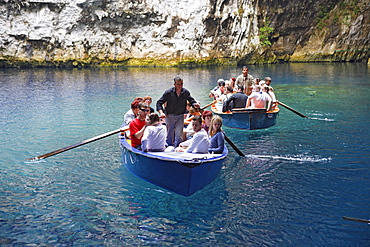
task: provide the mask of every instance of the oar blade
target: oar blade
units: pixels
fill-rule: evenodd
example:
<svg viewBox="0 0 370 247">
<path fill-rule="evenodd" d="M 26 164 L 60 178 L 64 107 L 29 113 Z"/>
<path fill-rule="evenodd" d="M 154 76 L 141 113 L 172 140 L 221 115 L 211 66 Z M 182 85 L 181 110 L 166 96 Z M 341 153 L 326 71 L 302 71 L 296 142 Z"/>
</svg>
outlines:
<svg viewBox="0 0 370 247">
<path fill-rule="evenodd" d="M 29 161 L 33 162 L 42 160 L 44 158 L 34 157 L 32 158 L 27 158 L 26 161 Z"/>
</svg>

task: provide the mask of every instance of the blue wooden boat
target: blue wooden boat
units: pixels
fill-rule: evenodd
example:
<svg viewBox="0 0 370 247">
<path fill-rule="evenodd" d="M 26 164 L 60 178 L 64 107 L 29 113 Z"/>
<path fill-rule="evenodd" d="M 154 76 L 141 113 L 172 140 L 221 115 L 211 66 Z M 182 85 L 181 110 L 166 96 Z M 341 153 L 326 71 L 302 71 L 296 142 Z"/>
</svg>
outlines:
<svg viewBox="0 0 370 247">
<path fill-rule="evenodd" d="M 173 192 L 186 196 L 192 195 L 194 193 L 212 182 L 219 175 L 224 160 L 228 153 L 226 145 L 222 154 L 194 154 L 175 152 L 143 152 L 134 148 L 128 143 L 126 139 L 122 138 L 120 140 L 120 144 L 122 151 L 122 162 L 129 171 L 135 175 L 149 182 Z"/>
<path fill-rule="evenodd" d="M 276 120 L 279 113 L 279 108 L 274 109 L 276 110 L 266 112 L 266 109 L 258 109 L 236 108 L 231 111 L 225 112 L 218 111 L 214 104 L 212 108 L 213 113 L 219 115 L 223 121 L 223 125 L 233 128 L 252 130 L 268 128 L 276 124 Z"/>
</svg>

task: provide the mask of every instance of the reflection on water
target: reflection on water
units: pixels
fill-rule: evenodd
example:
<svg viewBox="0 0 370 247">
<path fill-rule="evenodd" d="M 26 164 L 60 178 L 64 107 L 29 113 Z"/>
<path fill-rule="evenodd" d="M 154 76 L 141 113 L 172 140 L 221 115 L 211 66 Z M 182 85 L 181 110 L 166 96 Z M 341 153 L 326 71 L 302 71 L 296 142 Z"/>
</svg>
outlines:
<svg viewBox="0 0 370 247">
<path fill-rule="evenodd" d="M 122 166 L 118 142 L 115 135 L 37 162 L 27 162 L 23 160 L 117 129 L 120 125 L 132 99 L 138 96 L 150 95 L 156 101 L 166 89 L 173 85 L 173 76 L 183 76 L 185 87 L 204 105 L 211 101 L 207 94 L 220 78 L 236 77 L 241 72 L 241 68 L 138 68 L 64 69 L 5 69 L 0 72 L 0 133 L 2 139 L 0 161 L 0 245 L 80 245 L 137 246 L 147 245 L 222 246 L 262 246 L 298 246 L 302 244 L 320 246 L 366 246 L 370 240 L 366 223 L 343 221 L 342 216 L 370 219 L 368 194 L 370 186 L 369 166 L 370 162 L 369 109 L 370 78 L 369 67 L 363 64 L 301 64 L 249 66 L 251 75 L 262 78 L 269 76 L 273 78 L 272 84 L 278 99 L 311 119 L 305 119 L 282 107 L 275 126 L 264 130 L 246 131 L 223 127 L 228 136 L 247 157 L 241 158 L 231 148 L 220 176 L 210 185 L 189 197 L 177 195 L 135 177 Z"/>
</svg>

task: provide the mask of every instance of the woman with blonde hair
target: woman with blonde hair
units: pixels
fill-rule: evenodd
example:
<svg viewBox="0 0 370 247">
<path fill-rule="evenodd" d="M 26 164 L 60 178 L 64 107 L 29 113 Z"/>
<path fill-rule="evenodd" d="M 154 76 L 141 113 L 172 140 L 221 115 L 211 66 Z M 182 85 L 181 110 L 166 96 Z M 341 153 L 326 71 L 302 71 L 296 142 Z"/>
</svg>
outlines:
<svg viewBox="0 0 370 247">
<path fill-rule="evenodd" d="M 224 136 L 221 126 L 222 128 L 222 119 L 219 115 L 214 115 L 210 123 L 209 133 L 210 143 L 209 150 L 208 148 L 209 153 L 221 154 L 223 152 L 225 144 L 224 143 Z"/>
</svg>

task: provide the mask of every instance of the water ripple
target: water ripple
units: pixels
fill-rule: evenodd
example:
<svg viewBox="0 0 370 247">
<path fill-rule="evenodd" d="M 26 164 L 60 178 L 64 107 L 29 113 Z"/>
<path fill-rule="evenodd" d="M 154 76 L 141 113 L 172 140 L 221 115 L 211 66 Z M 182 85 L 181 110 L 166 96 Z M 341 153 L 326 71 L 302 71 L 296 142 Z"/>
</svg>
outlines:
<svg viewBox="0 0 370 247">
<path fill-rule="evenodd" d="M 330 157 L 326 158 L 314 157 L 309 157 L 302 155 L 298 156 L 294 156 L 288 157 L 290 156 L 264 155 L 246 155 L 246 157 L 253 158 L 264 159 L 283 160 L 291 161 L 308 162 L 329 162 L 333 159 Z"/>
<path fill-rule="evenodd" d="M 209 102 L 208 93 L 218 79 L 240 74 L 240 68 L 173 68 L 55 69 L 4 69 L 0 71 L 0 134 L 2 138 L 0 160 L 0 245 L 9 246 L 45 245 L 50 246 L 303 246 L 369 246 L 368 224 L 343 220 L 343 216 L 370 219 L 370 148 L 369 113 L 370 75 L 367 64 L 348 63 L 342 64 L 296 64 L 250 65 L 250 72 L 256 76 L 272 76 L 277 98 L 314 119 L 304 119 L 285 109 L 281 109 L 276 125 L 268 129 L 249 131 L 224 128 L 229 137 L 247 157 L 240 157 L 231 147 L 220 174 L 213 183 L 189 197 L 184 197 L 160 188 L 134 176 L 124 168 L 120 159 L 120 150 L 117 138 L 113 136 L 36 162 L 28 162 L 24 159 L 49 152 L 115 129 L 122 124 L 123 116 L 134 97 L 150 94 L 155 102 L 166 88 L 173 86 L 172 79 L 176 74 L 183 74 L 185 86 L 204 105 Z M 353 88 L 362 90 L 350 90 L 348 80 Z M 323 77 L 336 79 L 328 81 Z"/>
</svg>

